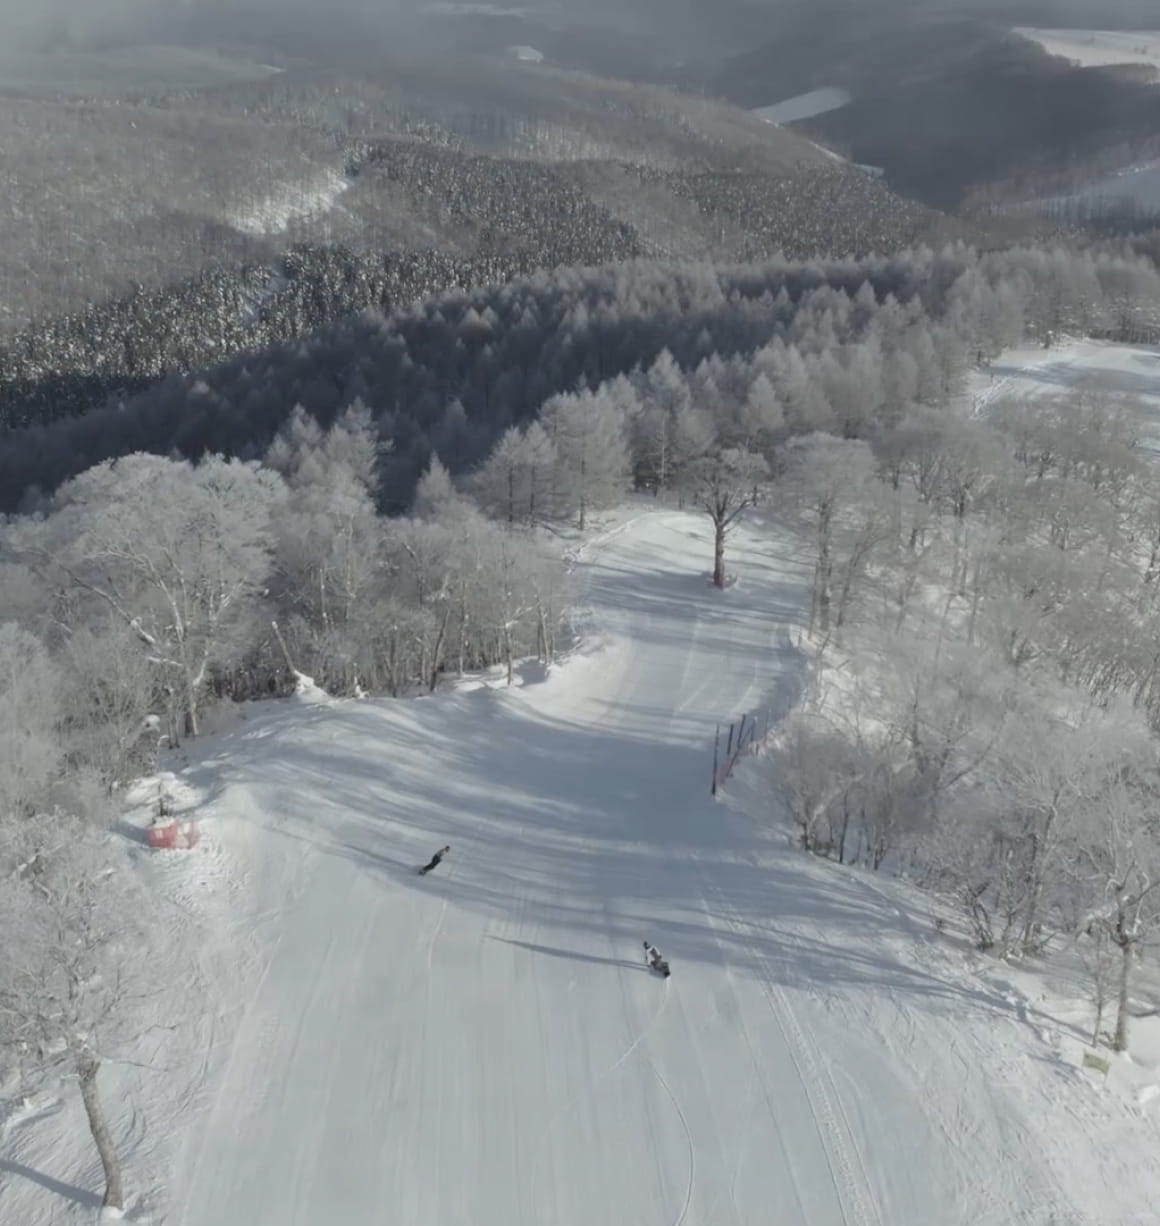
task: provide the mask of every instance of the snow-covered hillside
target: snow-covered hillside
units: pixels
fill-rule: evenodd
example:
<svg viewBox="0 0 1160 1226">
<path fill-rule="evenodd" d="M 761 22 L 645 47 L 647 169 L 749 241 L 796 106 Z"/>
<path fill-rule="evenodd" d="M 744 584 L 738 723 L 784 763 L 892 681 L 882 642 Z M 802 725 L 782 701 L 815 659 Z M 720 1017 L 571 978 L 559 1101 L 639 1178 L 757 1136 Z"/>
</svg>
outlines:
<svg viewBox="0 0 1160 1226">
<path fill-rule="evenodd" d="M 1160 30 L 1127 30 L 1051 29 L 1018 27 L 1013 32 L 1038 44 L 1052 55 L 1063 57 L 1082 67 L 1096 67 L 1129 64 L 1144 64 L 1160 70 Z"/>
<path fill-rule="evenodd" d="M 932 926 L 924 899 L 896 883 L 807 858 L 785 845 L 755 760 L 746 760 L 716 801 L 709 794 L 714 729 L 745 711 L 777 714 L 793 701 L 809 663 L 794 647 L 810 576 L 791 539 L 767 524 L 740 527 L 730 547 L 736 583 L 721 593 L 706 583 L 711 537 L 700 518 L 641 504 L 577 556 L 582 646 L 563 665 L 512 690 L 485 685 L 413 701 L 330 701 L 317 695 L 257 706 L 181 771 L 181 786 L 204 818 L 202 846 L 161 869 L 210 931 L 181 1046 L 158 1077 L 133 1068 L 110 1090 L 133 1184 L 146 1190 L 137 1216 L 158 1226 L 612 1226 L 623 1223 L 669 1226 L 1123 1226 L 1155 1220 L 1160 1104 L 1117 1075 L 1098 1085 L 1077 1068 L 1078 1031 L 1050 1015 L 1036 992 Z M 0 1165 L 1 1220 L 31 1226 L 91 1221 L 95 1164 L 74 1099 L 9 1128 Z M 656 942 L 675 970 L 665 981 L 643 967 L 642 941 Z M 451 855 L 427 878 L 414 869 L 445 842 Z"/>
</svg>

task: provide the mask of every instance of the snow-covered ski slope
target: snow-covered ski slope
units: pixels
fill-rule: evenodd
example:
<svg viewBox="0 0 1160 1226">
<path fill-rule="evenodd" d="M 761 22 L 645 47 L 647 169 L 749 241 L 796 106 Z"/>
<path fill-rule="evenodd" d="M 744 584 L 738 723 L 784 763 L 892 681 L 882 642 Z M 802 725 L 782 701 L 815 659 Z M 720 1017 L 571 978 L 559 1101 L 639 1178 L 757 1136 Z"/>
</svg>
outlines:
<svg viewBox="0 0 1160 1226">
<path fill-rule="evenodd" d="M 1053 395 L 1060 396 L 1081 389 L 1098 395 L 1127 398 L 1139 405 L 1145 416 L 1144 447 L 1160 459 L 1160 348 L 1091 340 L 1075 340 L 1047 349 L 1035 345 L 1008 351 L 995 360 L 988 371 L 976 371 L 972 376 L 970 393 L 977 412 L 1003 398 L 1030 399 Z"/>
<path fill-rule="evenodd" d="M 807 666 L 792 644 L 808 592 L 809 568 L 772 526 L 740 526 L 730 546 L 735 585 L 719 593 L 705 582 L 711 539 L 701 518 L 660 509 L 631 516 L 577 558 L 585 646 L 544 679 L 397 702 L 297 701 L 262 705 L 190 767 L 185 781 L 205 797 L 204 844 L 181 864 L 218 856 L 245 887 L 228 899 L 253 960 L 231 988 L 189 999 L 190 1017 L 214 1014 L 205 1051 L 154 1086 L 158 1095 L 182 1084 L 182 1112 L 135 1099 L 116 1127 L 127 1135 L 130 1180 L 149 1167 L 167 1186 L 141 1218 L 159 1226 L 1136 1226 L 1155 1220 L 1160 1132 L 1155 1107 L 1086 1080 L 1037 1010 L 995 967 L 934 933 L 917 896 L 890 882 L 813 860 L 787 848 L 748 760 L 716 801 L 709 794 L 714 726 L 743 712 L 789 705 Z M 18 1132 L 0 1167 L 0 1222 L 28 1226 L 84 1221 L 71 1190 L 99 1185 L 73 1105 L 55 1120 Z M 653 941 L 674 966 L 667 982 L 643 968 L 643 940 Z M 427 878 L 414 870 L 446 842 L 452 854 Z"/>
</svg>

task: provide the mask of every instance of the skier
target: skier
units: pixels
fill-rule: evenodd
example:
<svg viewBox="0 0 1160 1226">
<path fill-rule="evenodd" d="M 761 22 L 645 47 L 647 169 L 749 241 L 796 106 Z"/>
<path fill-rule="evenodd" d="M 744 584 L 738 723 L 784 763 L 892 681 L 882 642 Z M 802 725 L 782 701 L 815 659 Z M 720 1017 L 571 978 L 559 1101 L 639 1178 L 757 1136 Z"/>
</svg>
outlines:
<svg viewBox="0 0 1160 1226">
<path fill-rule="evenodd" d="M 671 972 L 669 964 L 660 954 L 656 947 L 646 940 L 643 943 L 645 951 L 646 962 L 649 968 L 656 971 L 666 978 L 670 976 Z"/>
<path fill-rule="evenodd" d="M 438 866 L 442 861 L 444 857 L 450 850 L 450 846 L 446 845 L 435 853 L 429 862 L 419 870 L 420 875 L 425 875 Z"/>
</svg>

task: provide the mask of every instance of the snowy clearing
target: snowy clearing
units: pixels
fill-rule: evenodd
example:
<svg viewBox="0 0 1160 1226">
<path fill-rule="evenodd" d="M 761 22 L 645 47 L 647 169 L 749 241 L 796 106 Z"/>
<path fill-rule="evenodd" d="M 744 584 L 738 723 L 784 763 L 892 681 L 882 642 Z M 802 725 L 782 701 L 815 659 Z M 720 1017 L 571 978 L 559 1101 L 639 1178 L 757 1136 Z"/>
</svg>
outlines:
<svg viewBox="0 0 1160 1226">
<path fill-rule="evenodd" d="M 336 170 L 331 170 L 311 184 L 285 187 L 278 196 L 250 203 L 233 217 L 232 223 L 235 228 L 247 234 L 258 236 L 280 234 L 289 229 L 292 224 L 308 221 L 322 216 L 334 208 L 340 197 L 351 187 L 352 179 Z"/>
<path fill-rule="evenodd" d="M 1140 30 L 1118 31 L 1078 29 L 1054 29 L 1017 27 L 1012 32 L 1042 46 L 1049 54 L 1065 58 L 1082 67 L 1099 67 L 1128 64 L 1144 64 L 1160 70 L 1160 30 Z"/>
<path fill-rule="evenodd" d="M 807 660 L 794 646 L 810 578 L 801 553 L 768 525 L 740 526 L 729 550 L 736 583 L 719 593 L 705 579 L 712 548 L 707 520 L 671 510 L 632 514 L 573 554 L 586 645 L 544 678 L 530 668 L 512 690 L 485 685 L 412 701 L 332 701 L 316 694 L 239 711 L 236 728 L 201 743 L 167 786 L 204 828 L 199 848 L 148 859 L 211 933 L 188 997 L 188 1024 L 158 1072 L 129 1067 L 107 1088 L 132 1187 L 145 1190 L 128 1216 L 160 1226 L 465 1226 L 654 1224 L 658 1226 L 1130 1226 L 1155 1220 L 1160 1072 L 1097 1081 L 1077 1067 L 1078 1028 L 1049 1015 L 1036 978 L 1022 982 L 951 935 L 936 938 L 929 902 L 902 885 L 801 856 L 773 825 L 763 759 L 746 758 L 717 801 L 709 799 L 714 729 L 745 712 L 787 710 L 805 679 Z M 7 1127 L 0 1169 L 3 1221 L 39 1226 L 93 1221 L 96 1165 L 73 1094 Z M 642 941 L 653 941 L 674 966 L 667 982 L 643 967 Z M 444 842 L 452 853 L 428 878 L 415 871 Z"/>
<path fill-rule="evenodd" d="M 852 95 L 839 87 L 826 87 L 795 96 L 773 104 L 753 109 L 752 113 L 768 122 L 781 125 L 800 121 L 841 108 L 852 102 Z"/>
<path fill-rule="evenodd" d="M 1145 434 L 1145 447 L 1160 457 L 1160 350 L 1154 347 L 1085 340 L 1069 342 L 1047 349 L 1037 346 L 1008 351 L 995 360 L 988 371 L 975 371 L 972 375 L 969 391 L 976 413 L 999 399 L 1058 395 L 1079 387 L 1093 387 L 1104 394 L 1127 396 L 1139 402 L 1151 423 Z"/>
</svg>

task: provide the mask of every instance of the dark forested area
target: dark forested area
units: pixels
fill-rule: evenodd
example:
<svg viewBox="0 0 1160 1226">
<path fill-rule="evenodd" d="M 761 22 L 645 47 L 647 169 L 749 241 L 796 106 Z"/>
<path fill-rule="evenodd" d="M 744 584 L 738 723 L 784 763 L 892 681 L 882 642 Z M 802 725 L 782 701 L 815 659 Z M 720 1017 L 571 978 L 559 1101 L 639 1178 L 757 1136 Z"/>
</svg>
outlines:
<svg viewBox="0 0 1160 1226">
<path fill-rule="evenodd" d="M 665 206 L 685 205 L 706 235 L 703 242 L 694 234 L 679 254 L 712 255 L 718 245 L 733 259 L 766 259 L 779 252 L 798 260 L 826 250 L 860 257 L 956 233 L 948 220 L 893 195 L 868 176 L 844 167 L 811 169 L 792 178 L 751 172 L 662 172 L 639 167 L 612 168 L 621 185 L 602 202 L 587 187 L 595 167 L 555 167 L 382 142 L 363 148 L 352 170 L 359 179 L 379 176 L 437 209 L 449 239 L 436 250 L 393 246 L 391 224 L 373 202 L 358 247 L 299 243 L 277 261 L 208 270 L 167 288 L 147 289 L 46 320 L 0 340 L 0 428 L 22 427 L 84 412 L 111 397 L 129 395 L 170 373 L 195 370 L 230 356 L 301 335 L 341 315 L 371 308 L 387 312 L 442 291 L 504 281 L 543 267 L 590 266 L 646 255 L 664 255 Z M 626 189 L 644 185 L 661 193 L 650 201 L 654 224 L 644 236 L 615 213 Z M 366 249 L 378 229 L 384 249 Z M 729 234 L 715 245 L 711 234 L 728 226 Z M 372 202 L 381 198 L 379 188 L 370 188 Z M 419 215 L 409 203 L 405 215 Z"/>
<path fill-rule="evenodd" d="M 454 472 L 478 462 L 506 427 L 528 421 L 551 395 L 601 383 L 650 363 L 665 349 L 686 369 L 711 356 L 749 353 L 790 329 L 803 296 L 822 287 L 851 296 L 867 282 L 877 297 L 905 302 L 918 295 L 924 310 L 939 315 L 947 288 L 980 257 L 960 246 L 939 257 L 921 250 L 888 258 L 723 267 L 635 261 L 588 270 L 562 269 L 471 290 L 454 290 L 388 316 L 376 309 L 344 317 L 312 332 L 186 375 L 171 374 L 140 392 L 84 414 L 8 431 L 0 457 L 0 496 L 9 511 L 101 460 L 138 450 L 197 457 L 209 452 L 246 456 L 261 454 L 296 404 L 325 425 L 352 402 L 366 405 L 391 449 L 383 464 L 382 501 L 388 509 L 408 506 L 417 478 L 435 451 Z M 1053 290 L 1043 292 L 1041 332 L 1140 329 L 1144 299 L 1134 284 L 1151 276 L 1150 265 L 1125 265 L 1112 259 L 1043 252 L 1030 257 L 1011 256 L 1011 276 L 1028 276 L 1028 266 Z M 1103 269 L 1119 312 L 1112 321 L 1067 313 L 1070 297 L 1088 295 L 1097 269 Z M 408 268 L 413 284 L 431 268 L 421 263 Z M 334 276 L 363 266 L 336 261 Z"/>
<path fill-rule="evenodd" d="M 1148 145 L 1160 123 L 1160 95 L 1132 72 L 1079 69 L 1012 33 L 1012 26 L 1086 24 L 1097 28 L 1138 19 L 1156 25 L 1156 7 L 1121 5 L 1000 4 L 974 0 L 856 3 L 851 0 L 819 0 L 780 7 L 771 14 L 769 33 L 727 60 L 695 61 L 681 70 L 682 80 L 748 107 L 766 105 L 819 87 L 839 86 L 854 96 L 850 104 L 797 126 L 861 161 L 883 167 L 892 186 L 940 208 L 952 208 L 980 185 L 1034 172 L 1049 176 L 1112 145 Z"/>
</svg>

